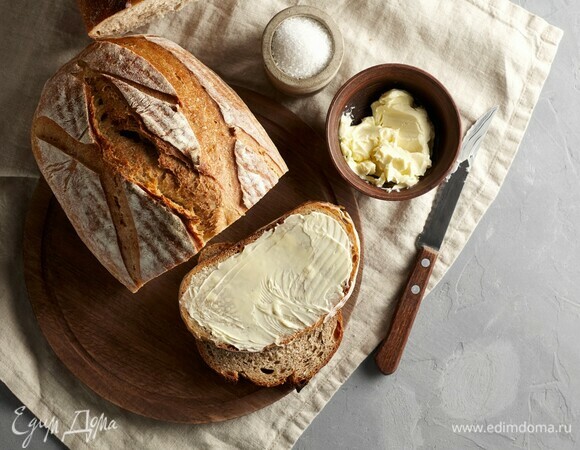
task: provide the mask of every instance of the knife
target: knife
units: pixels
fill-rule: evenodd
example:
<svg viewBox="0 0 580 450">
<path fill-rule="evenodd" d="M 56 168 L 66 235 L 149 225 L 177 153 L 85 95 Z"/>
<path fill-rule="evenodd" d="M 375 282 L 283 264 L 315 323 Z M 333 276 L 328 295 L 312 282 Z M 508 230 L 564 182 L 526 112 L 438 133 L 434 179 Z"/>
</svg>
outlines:
<svg viewBox="0 0 580 450">
<path fill-rule="evenodd" d="M 395 373 L 401 358 L 408 338 L 444 238 L 463 187 L 478 150 L 487 132 L 498 107 L 492 108 L 476 121 L 468 131 L 464 139 L 455 170 L 448 178 L 444 185 L 440 187 L 422 232 L 417 239 L 418 253 L 414 267 L 404 291 L 399 301 L 388 335 L 379 346 L 375 358 L 376 363 L 381 372 L 386 375 Z"/>
</svg>

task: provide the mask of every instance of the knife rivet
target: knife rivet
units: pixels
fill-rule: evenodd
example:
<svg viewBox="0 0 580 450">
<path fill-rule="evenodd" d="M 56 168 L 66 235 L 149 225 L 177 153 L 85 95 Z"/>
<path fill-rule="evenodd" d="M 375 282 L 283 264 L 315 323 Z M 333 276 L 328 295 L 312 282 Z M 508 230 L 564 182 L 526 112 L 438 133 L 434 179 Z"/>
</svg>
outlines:
<svg viewBox="0 0 580 450">
<path fill-rule="evenodd" d="M 422 259 L 421 263 L 422 267 L 426 268 L 430 266 L 430 264 L 431 264 L 429 259 L 427 258 L 423 258 L 425 259 Z"/>
<path fill-rule="evenodd" d="M 414 294 L 419 294 L 420 290 L 420 287 L 417 285 L 413 285 L 411 288 L 411 292 Z"/>
</svg>

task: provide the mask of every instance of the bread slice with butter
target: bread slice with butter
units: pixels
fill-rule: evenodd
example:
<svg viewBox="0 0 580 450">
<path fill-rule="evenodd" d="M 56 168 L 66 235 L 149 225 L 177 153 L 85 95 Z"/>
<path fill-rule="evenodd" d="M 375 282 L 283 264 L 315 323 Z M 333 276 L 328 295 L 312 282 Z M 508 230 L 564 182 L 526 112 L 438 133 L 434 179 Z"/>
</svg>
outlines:
<svg viewBox="0 0 580 450">
<path fill-rule="evenodd" d="M 342 312 L 338 311 L 336 315 L 321 326 L 312 329 L 283 346 L 276 346 L 263 352 L 234 352 L 217 347 L 213 343 L 197 340 L 196 343 L 199 353 L 208 366 L 231 382 L 238 382 L 240 374 L 255 384 L 266 387 L 270 387 L 286 383 L 294 387 L 299 391 L 332 357 L 339 347 L 343 334 L 343 319 Z M 198 262 L 201 263 L 217 255 L 231 246 L 231 243 L 215 243 L 205 247 L 200 253 Z"/>
<path fill-rule="evenodd" d="M 199 352 L 209 366 L 233 382 L 242 376 L 259 385 L 274 386 L 285 383 L 301 387 L 322 367 L 328 362 L 338 347 L 342 337 L 342 308 L 354 289 L 360 256 L 360 242 L 352 220 L 344 208 L 321 202 L 308 202 L 261 229 L 246 239 L 202 261 L 184 278 L 180 290 L 180 309 L 182 317 L 188 328 L 197 339 Z"/>
</svg>

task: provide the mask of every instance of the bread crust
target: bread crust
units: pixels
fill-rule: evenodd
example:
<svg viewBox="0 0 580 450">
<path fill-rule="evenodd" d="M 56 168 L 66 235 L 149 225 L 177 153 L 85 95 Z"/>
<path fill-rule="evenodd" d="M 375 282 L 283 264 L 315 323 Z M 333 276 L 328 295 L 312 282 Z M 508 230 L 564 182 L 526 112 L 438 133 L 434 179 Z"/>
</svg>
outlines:
<svg viewBox="0 0 580 450">
<path fill-rule="evenodd" d="M 209 267 L 213 267 L 219 263 L 242 251 L 245 246 L 255 241 L 265 232 L 284 222 L 287 217 L 296 214 L 306 214 L 310 212 L 319 212 L 327 214 L 335 218 L 341 225 L 346 232 L 351 243 L 351 253 L 353 265 L 352 270 L 344 290 L 343 298 L 328 315 L 320 317 L 313 325 L 288 336 L 277 345 L 283 346 L 305 333 L 317 328 L 340 310 L 349 298 L 354 289 L 360 261 L 360 240 L 352 219 L 344 207 L 325 202 L 306 202 L 267 225 L 261 228 L 245 239 L 229 247 L 215 255 L 198 263 L 184 278 L 179 290 L 180 314 L 188 329 L 198 340 L 211 343 L 219 348 L 234 352 L 241 351 L 234 346 L 215 340 L 210 331 L 202 328 L 192 319 L 187 310 L 187 303 L 184 296 L 195 276 L 201 271 Z M 275 347 L 277 344 L 271 344 L 263 349 L 262 351 Z"/>
<path fill-rule="evenodd" d="M 126 9 L 127 2 L 124 0 L 77 0 L 78 7 L 88 32 L 91 37 L 95 37 L 90 33 L 98 24 L 117 13 Z"/>
<path fill-rule="evenodd" d="M 77 4 L 88 33 L 94 39 L 108 38 L 120 36 L 138 27 L 146 24 L 164 15 L 168 12 L 178 10 L 191 0 L 78 0 Z"/>
<path fill-rule="evenodd" d="M 248 207 L 244 200 L 245 180 L 238 172 L 234 146 L 242 144 L 250 156 L 260 162 L 250 181 L 265 180 L 255 199 L 259 200 L 288 169 L 280 158 L 277 163 L 270 155 L 278 152 L 271 141 L 265 149 L 243 128 L 246 122 L 263 131 L 249 110 L 234 93 L 216 100 L 205 91 L 201 83 L 213 85 L 218 90 L 230 89 L 214 74 L 209 80 L 197 78 L 211 72 L 207 68 L 195 75 L 174 53 L 168 52 L 162 38 L 132 36 L 121 39 L 95 42 L 59 70 L 46 84 L 34 117 L 31 137 L 33 152 L 42 173 L 82 240 L 108 270 L 133 293 L 148 281 L 192 257 L 213 237 L 244 214 Z M 243 119 L 227 123 L 222 114 L 221 109 L 233 109 Z"/>
</svg>

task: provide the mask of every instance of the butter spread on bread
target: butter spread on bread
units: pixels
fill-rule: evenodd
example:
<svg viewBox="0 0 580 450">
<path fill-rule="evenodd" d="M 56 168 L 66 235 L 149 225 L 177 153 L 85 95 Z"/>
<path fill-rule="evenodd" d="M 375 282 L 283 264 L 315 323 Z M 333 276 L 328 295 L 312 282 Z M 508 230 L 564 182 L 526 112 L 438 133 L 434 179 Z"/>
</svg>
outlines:
<svg viewBox="0 0 580 450">
<path fill-rule="evenodd" d="M 232 351 L 217 347 L 213 343 L 196 340 L 196 346 L 201 357 L 212 369 L 229 381 L 235 383 L 242 377 L 259 386 L 270 387 L 286 384 L 294 387 L 299 391 L 332 357 L 339 347 L 343 336 L 343 322 L 342 309 L 319 326 L 311 328 L 307 331 L 284 345 L 271 347 L 261 352 L 248 352 Z M 212 258 L 230 247 L 232 243 L 215 243 L 205 247 L 199 254 L 199 263 Z"/>
<path fill-rule="evenodd" d="M 60 69 L 45 85 L 34 119 L 32 130 L 33 152 L 42 173 L 81 239 L 113 276 L 134 292 L 151 279 L 192 257 L 213 237 L 240 217 L 276 184 L 287 168 L 273 143 L 240 98 L 216 75 L 185 50 L 165 39 L 152 36 L 131 36 L 125 38 L 97 41 Z"/>
<path fill-rule="evenodd" d="M 280 343 L 285 337 L 314 324 L 320 316 L 330 314 L 336 307 L 336 298 L 342 298 L 343 290 L 352 270 L 352 260 L 348 235 L 338 222 L 331 216 L 314 211 L 304 215 L 298 214 L 291 215 L 281 224 L 263 234 L 239 253 L 219 263 L 200 285 L 192 286 L 184 295 L 189 314 L 199 325 L 210 328 L 214 337 L 241 350 L 258 351 L 273 343 Z"/>
<path fill-rule="evenodd" d="M 358 267 L 360 246 L 357 233 L 346 211 L 329 203 L 314 202 L 306 204 L 219 255 L 198 265 L 184 279 L 180 292 L 181 315 L 195 336 L 221 347 L 250 352 L 259 352 L 270 346 L 282 345 L 313 327 L 318 326 L 338 311 L 344 305 L 352 290 Z"/>
</svg>

